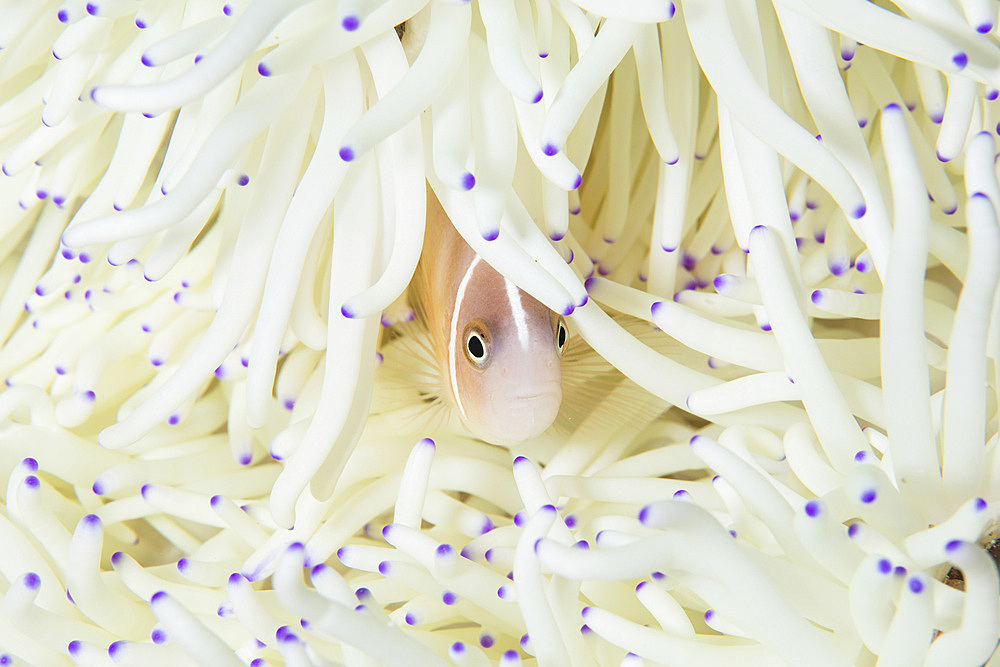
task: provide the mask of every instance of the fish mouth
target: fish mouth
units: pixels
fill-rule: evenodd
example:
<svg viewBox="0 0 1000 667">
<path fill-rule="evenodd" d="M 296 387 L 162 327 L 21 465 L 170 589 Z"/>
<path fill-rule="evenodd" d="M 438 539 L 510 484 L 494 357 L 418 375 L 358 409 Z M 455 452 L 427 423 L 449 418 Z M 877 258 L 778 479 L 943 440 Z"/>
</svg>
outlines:
<svg viewBox="0 0 1000 667">
<path fill-rule="evenodd" d="M 561 399 L 561 385 L 554 383 L 553 384 L 535 389 L 530 393 L 520 393 L 511 395 L 509 399 L 517 401 L 526 401 L 552 398 Z"/>
</svg>

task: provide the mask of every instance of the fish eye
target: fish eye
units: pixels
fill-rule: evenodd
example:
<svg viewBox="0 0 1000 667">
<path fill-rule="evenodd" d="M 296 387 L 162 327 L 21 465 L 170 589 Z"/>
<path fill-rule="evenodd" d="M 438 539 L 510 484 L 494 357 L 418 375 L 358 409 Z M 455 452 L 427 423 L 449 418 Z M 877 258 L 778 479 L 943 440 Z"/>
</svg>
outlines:
<svg viewBox="0 0 1000 667">
<path fill-rule="evenodd" d="M 491 358 L 491 346 L 489 329 L 483 320 L 478 318 L 467 325 L 463 333 L 463 351 L 467 360 L 477 369 L 482 370 L 489 365 Z"/>
<path fill-rule="evenodd" d="M 556 342 L 557 352 L 560 357 L 564 354 L 568 341 L 569 334 L 568 329 L 563 318 L 559 317 L 557 321 L 556 330 Z"/>
</svg>

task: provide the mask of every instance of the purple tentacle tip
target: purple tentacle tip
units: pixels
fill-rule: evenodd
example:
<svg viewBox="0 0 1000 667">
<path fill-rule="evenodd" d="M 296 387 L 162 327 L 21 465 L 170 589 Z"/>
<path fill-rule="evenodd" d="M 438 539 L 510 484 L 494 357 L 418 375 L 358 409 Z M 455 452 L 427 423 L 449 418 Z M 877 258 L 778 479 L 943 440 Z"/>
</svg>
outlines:
<svg viewBox="0 0 1000 667">
<path fill-rule="evenodd" d="M 492 241 L 496 240 L 499 236 L 500 231 L 497 227 L 497 229 L 493 229 L 485 231 L 482 235 L 482 238 L 487 241 Z"/>
<path fill-rule="evenodd" d="M 86 3 L 86 9 L 87 13 L 93 16 L 96 16 L 98 12 L 98 8 L 95 4 L 91 3 Z"/>
<path fill-rule="evenodd" d="M 878 562 L 878 569 L 881 574 L 887 575 L 891 572 L 892 568 L 891 562 L 887 559 L 882 558 Z"/>
<path fill-rule="evenodd" d="M 66 23 L 69 19 L 69 13 L 65 10 L 59 10 L 57 14 L 57 19 L 62 23 Z"/>
<path fill-rule="evenodd" d="M 471 190 L 475 186 L 476 182 L 475 176 L 471 173 L 467 172 L 462 178 L 462 186 L 465 191 Z"/>
<path fill-rule="evenodd" d="M 23 580 L 26 587 L 32 590 L 37 589 L 40 585 L 40 578 L 36 573 L 30 572 L 25 574 Z"/>
<path fill-rule="evenodd" d="M 977 32 L 982 34 L 986 34 L 992 31 L 993 27 L 993 23 L 982 23 L 976 27 Z"/>
<path fill-rule="evenodd" d="M 574 190 L 578 189 L 582 183 L 582 175 L 578 174 L 571 189 Z"/>
<path fill-rule="evenodd" d="M 952 552 L 961 547 L 963 541 L 959 540 L 950 540 L 945 546 L 945 550 L 948 552 Z"/>
<path fill-rule="evenodd" d="M 341 24 L 343 28 L 347 31 L 352 32 L 358 29 L 360 22 L 359 17 L 351 15 L 343 18 Z"/>
<path fill-rule="evenodd" d="M 823 295 L 823 290 L 814 290 L 811 295 L 811 300 L 814 304 L 818 304 L 822 301 Z"/>
<path fill-rule="evenodd" d="M 651 510 L 649 505 L 642 508 L 639 512 L 638 517 L 640 523 L 644 524 L 648 521 Z"/>
<path fill-rule="evenodd" d="M 915 594 L 921 593 L 924 589 L 924 585 L 923 581 L 916 577 L 912 577 L 908 582 L 908 586 L 911 592 Z"/>
<path fill-rule="evenodd" d="M 339 153 L 340 158 L 345 162 L 349 162 L 353 160 L 355 156 L 353 149 L 347 146 L 345 146 L 340 148 Z"/>
<path fill-rule="evenodd" d="M 541 101 L 543 97 L 543 92 L 540 88 L 539 90 L 535 96 L 532 101 L 532 104 L 535 104 Z"/>
<path fill-rule="evenodd" d="M 567 316 L 571 315 L 574 311 L 576 307 L 571 303 L 572 304 L 569 304 L 563 309 L 561 313 L 563 316 Z"/>
<path fill-rule="evenodd" d="M 856 219 L 860 219 L 865 215 L 867 210 L 866 205 L 861 204 L 856 207 L 852 213 L 852 216 Z"/>
<path fill-rule="evenodd" d="M 967 66 L 968 62 L 968 57 L 966 53 L 962 52 L 958 52 L 955 56 L 952 57 L 952 61 L 959 69 L 963 69 Z"/>
<path fill-rule="evenodd" d="M 264 62 L 259 62 L 257 68 L 259 74 L 264 77 L 268 77 L 271 75 L 271 71 Z"/>
<path fill-rule="evenodd" d="M 150 603 L 155 604 L 164 600 L 167 598 L 167 593 L 163 591 L 158 591 L 151 596 Z"/>
<path fill-rule="evenodd" d="M 154 64 L 151 59 L 149 59 L 147 55 L 143 54 L 140 59 L 142 64 L 147 67 L 152 67 Z"/>
<path fill-rule="evenodd" d="M 869 504 L 875 501 L 877 497 L 877 493 L 875 489 L 866 489 L 861 492 L 860 499 L 864 504 Z"/>
<path fill-rule="evenodd" d="M 974 508 L 977 512 L 985 510 L 987 506 L 987 502 L 981 497 L 977 497 L 974 502 Z"/>
<path fill-rule="evenodd" d="M 558 147 L 551 143 L 548 143 L 543 146 L 542 152 L 547 156 L 552 156 L 556 155 L 559 151 Z"/>
<path fill-rule="evenodd" d="M 819 515 L 822 511 L 822 507 L 821 503 L 817 500 L 810 500 L 805 506 L 805 510 L 806 514 L 810 517 L 815 517 Z"/>
</svg>

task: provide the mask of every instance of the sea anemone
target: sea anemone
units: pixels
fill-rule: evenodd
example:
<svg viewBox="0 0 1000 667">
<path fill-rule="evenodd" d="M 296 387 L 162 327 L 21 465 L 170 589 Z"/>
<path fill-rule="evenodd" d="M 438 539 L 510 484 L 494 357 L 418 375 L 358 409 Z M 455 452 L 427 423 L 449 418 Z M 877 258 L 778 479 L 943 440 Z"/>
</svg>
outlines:
<svg viewBox="0 0 1000 667">
<path fill-rule="evenodd" d="M 1000 639 L 1000 589 L 993 541 L 999 506 L 1000 194 L 996 168 L 1000 76 L 995 7 L 982 0 L 943 5 L 783 0 L 772 4 L 705 0 L 496 0 L 278 1 L 69 0 L 3 3 L 0 9 L 0 241 L 0 457 L 7 480 L 0 523 L 0 664 L 544 664 L 984 664 Z M 425 419 L 432 402 L 409 344 L 421 335 L 406 289 L 420 256 L 428 182 L 460 234 L 490 265 L 568 321 L 584 373 L 555 427 L 524 444 L 502 449 L 475 439 L 455 421 Z"/>
</svg>

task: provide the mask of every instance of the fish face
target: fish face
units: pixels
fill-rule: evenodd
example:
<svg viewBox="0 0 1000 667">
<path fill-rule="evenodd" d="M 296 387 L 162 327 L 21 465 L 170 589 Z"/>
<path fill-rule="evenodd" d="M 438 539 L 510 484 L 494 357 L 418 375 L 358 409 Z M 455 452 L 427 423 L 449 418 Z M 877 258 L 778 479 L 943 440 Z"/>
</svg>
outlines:
<svg viewBox="0 0 1000 667">
<path fill-rule="evenodd" d="M 453 336 L 449 356 L 453 393 L 464 424 L 475 435 L 493 444 L 508 445 L 519 443 L 539 435 L 553 423 L 559 410 L 562 398 L 561 377 L 561 358 L 568 340 L 568 333 L 563 319 L 508 281 L 482 261 L 473 261 L 468 276 L 468 285 L 459 291 L 453 318 Z"/>
</svg>

